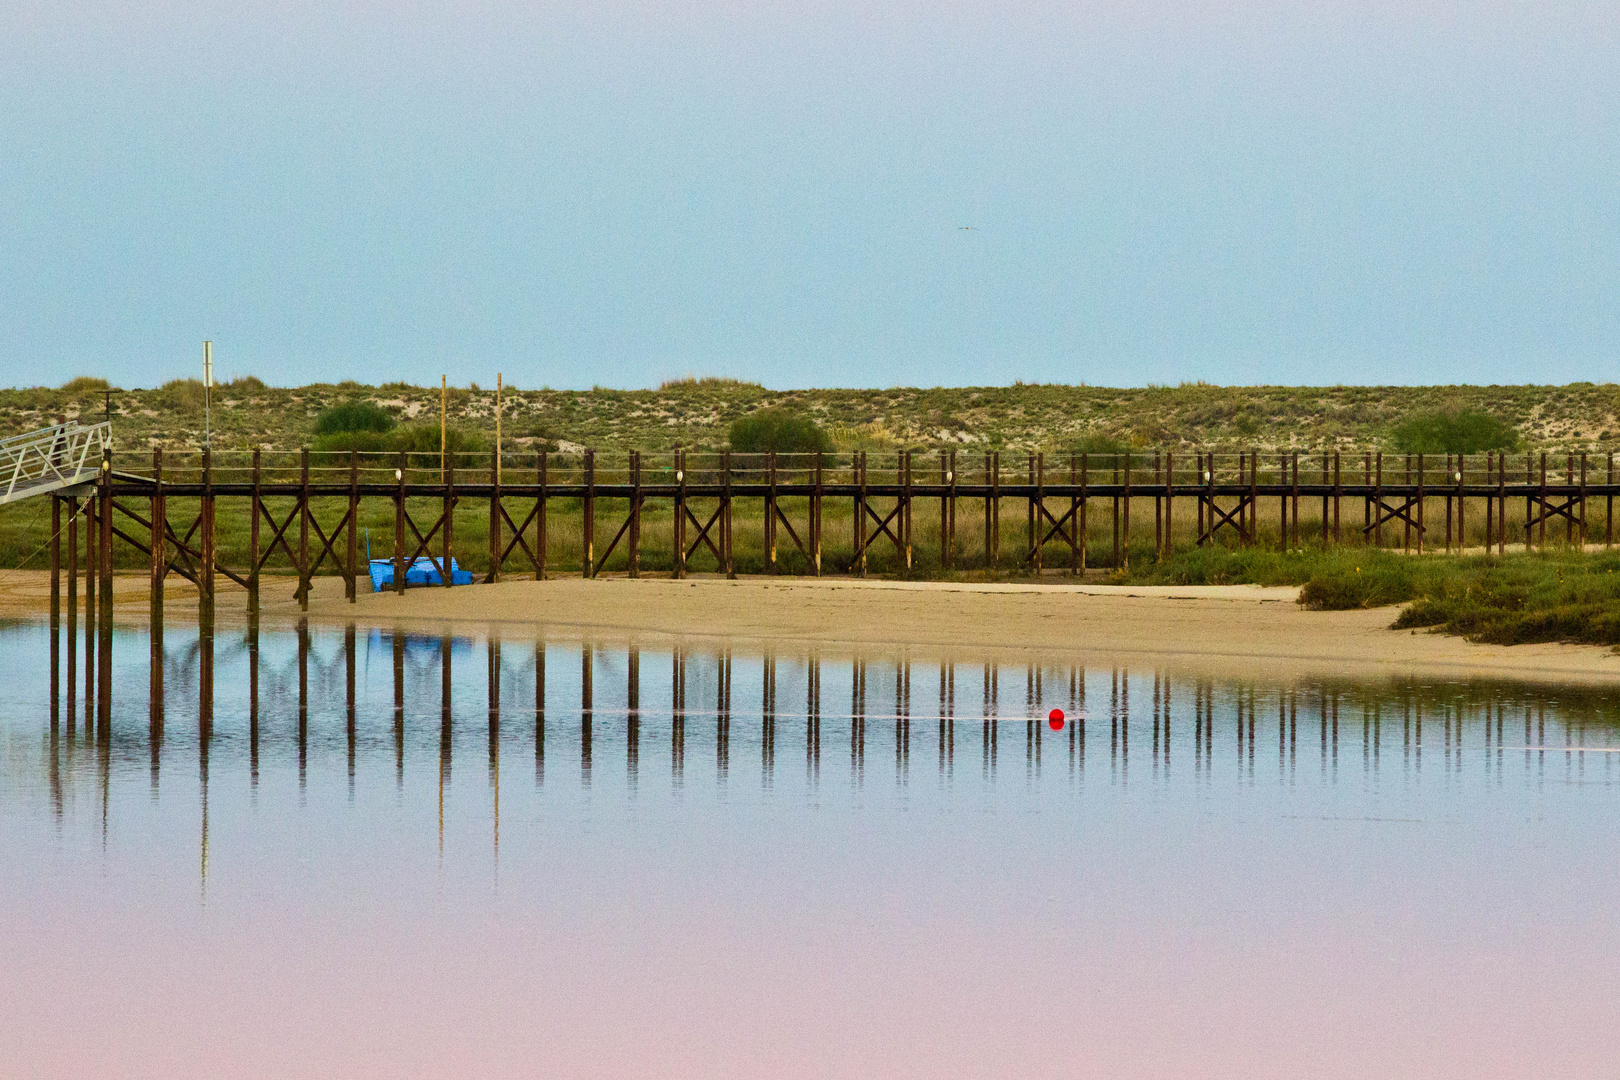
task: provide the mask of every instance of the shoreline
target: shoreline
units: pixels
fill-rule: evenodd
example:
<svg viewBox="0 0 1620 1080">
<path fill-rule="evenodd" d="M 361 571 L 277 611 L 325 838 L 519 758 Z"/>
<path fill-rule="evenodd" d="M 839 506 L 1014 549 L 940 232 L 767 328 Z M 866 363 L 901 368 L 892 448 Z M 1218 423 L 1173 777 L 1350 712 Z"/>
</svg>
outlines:
<svg viewBox="0 0 1620 1080">
<path fill-rule="evenodd" d="M 1295 587 L 1227 586 L 1119 586 L 1070 583 L 975 583 L 796 578 L 650 577 L 633 580 L 620 576 L 586 580 L 574 577 L 376 594 L 364 590 L 352 605 L 345 601 L 340 577 L 316 578 L 307 618 L 314 625 L 396 628 L 409 632 L 455 632 L 649 645 L 722 641 L 770 650 L 788 644 L 827 653 L 884 651 L 958 658 L 1153 658 L 1168 668 L 1230 674 L 1430 675 L 1455 679 L 1489 677 L 1531 682 L 1620 683 L 1620 656 L 1608 647 L 1570 644 L 1478 645 L 1448 634 L 1389 630 L 1398 607 L 1326 612 L 1300 609 Z M 49 574 L 38 571 L 0 571 L 0 617 L 33 620 L 48 614 Z M 121 627 L 138 628 L 148 622 L 147 576 L 135 573 L 114 575 L 114 618 Z M 260 617 L 265 626 L 295 625 L 301 614 L 291 596 L 294 578 L 277 576 L 264 579 Z M 182 579 L 167 584 L 165 620 L 195 622 L 196 590 Z M 225 626 L 246 622 L 245 593 L 222 580 L 215 621 Z"/>
</svg>

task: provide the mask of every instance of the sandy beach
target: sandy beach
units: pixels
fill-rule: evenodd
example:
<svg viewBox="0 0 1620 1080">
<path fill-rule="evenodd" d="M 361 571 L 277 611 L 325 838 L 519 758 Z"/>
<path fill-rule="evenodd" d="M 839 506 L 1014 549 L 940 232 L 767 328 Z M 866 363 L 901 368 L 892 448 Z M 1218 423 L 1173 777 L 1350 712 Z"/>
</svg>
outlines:
<svg viewBox="0 0 1620 1080">
<path fill-rule="evenodd" d="M 789 578 L 598 579 L 565 578 L 378 594 L 362 591 L 355 604 L 346 603 L 340 578 L 316 580 L 308 615 L 314 623 L 398 627 L 416 631 L 641 643 L 727 641 L 738 647 L 801 645 L 832 653 L 905 650 L 917 655 L 1157 658 L 1160 664 L 1187 669 L 1357 676 L 1427 673 L 1449 678 L 1499 677 L 1535 681 L 1620 682 L 1620 655 L 1605 647 L 1557 644 L 1502 646 L 1473 644 L 1451 635 L 1390 630 L 1397 608 L 1317 613 L 1298 606 L 1295 589 L 1248 586 L 1124 586 L 1030 583 L 932 583 Z M 48 609 L 48 576 L 35 572 L 0 572 L 0 617 L 36 618 Z M 114 587 L 116 618 L 122 624 L 144 623 L 148 612 L 145 576 L 120 574 Z M 264 582 L 262 616 L 269 624 L 298 618 L 291 579 L 273 578 Z M 195 590 L 182 580 L 166 589 L 166 614 L 171 621 L 195 618 Z M 245 614 L 245 593 L 223 581 L 217 611 L 221 622 L 239 621 Z"/>
</svg>

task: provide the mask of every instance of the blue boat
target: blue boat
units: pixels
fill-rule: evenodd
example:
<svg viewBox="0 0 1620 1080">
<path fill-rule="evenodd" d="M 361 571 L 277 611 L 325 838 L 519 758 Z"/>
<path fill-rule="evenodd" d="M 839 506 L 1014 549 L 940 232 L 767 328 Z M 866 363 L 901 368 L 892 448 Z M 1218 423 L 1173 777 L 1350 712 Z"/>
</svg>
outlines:
<svg viewBox="0 0 1620 1080">
<path fill-rule="evenodd" d="M 419 557 L 407 566 L 405 574 L 405 587 L 443 585 L 443 580 L 437 561 L 426 557 Z M 394 585 L 394 564 L 392 560 L 372 558 L 369 562 L 369 572 L 374 592 L 380 592 Z M 450 581 L 452 586 L 472 584 L 474 579 L 472 572 L 461 569 L 453 557 L 450 561 Z"/>
</svg>

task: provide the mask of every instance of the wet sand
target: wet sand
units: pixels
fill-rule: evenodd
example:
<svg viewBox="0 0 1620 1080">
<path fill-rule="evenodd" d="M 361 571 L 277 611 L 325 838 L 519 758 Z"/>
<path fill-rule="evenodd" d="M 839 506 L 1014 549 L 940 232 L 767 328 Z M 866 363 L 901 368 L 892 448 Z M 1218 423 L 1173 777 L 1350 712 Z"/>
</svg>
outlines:
<svg viewBox="0 0 1620 1080">
<path fill-rule="evenodd" d="M 1620 682 L 1620 655 L 1605 647 L 1559 644 L 1480 646 L 1450 635 L 1390 630 L 1397 608 L 1333 612 L 1308 611 L 1295 604 L 1296 589 L 1249 586 L 1121 586 L 1032 583 L 931 583 L 789 578 L 597 579 L 510 580 L 491 585 L 360 595 L 353 605 L 345 601 L 341 579 L 327 577 L 314 584 L 308 618 L 317 623 L 399 627 L 407 630 L 649 643 L 722 639 L 742 645 L 793 643 L 837 652 L 900 648 L 930 654 L 1112 656 L 1152 655 L 1173 666 L 1205 670 L 1376 675 L 1426 673 L 1449 678 L 1497 677 L 1546 682 Z M 34 617 L 46 611 L 49 578 L 38 572 L 0 572 L 0 617 Z M 146 577 L 119 574 L 113 593 L 119 622 L 146 620 Z M 292 580 L 277 577 L 264 582 L 262 615 L 270 623 L 297 618 Z M 190 620 L 195 614 L 195 589 L 180 580 L 167 586 L 166 612 L 171 619 Z M 235 622 L 246 612 L 244 592 L 225 581 L 221 586 L 218 618 Z"/>
</svg>

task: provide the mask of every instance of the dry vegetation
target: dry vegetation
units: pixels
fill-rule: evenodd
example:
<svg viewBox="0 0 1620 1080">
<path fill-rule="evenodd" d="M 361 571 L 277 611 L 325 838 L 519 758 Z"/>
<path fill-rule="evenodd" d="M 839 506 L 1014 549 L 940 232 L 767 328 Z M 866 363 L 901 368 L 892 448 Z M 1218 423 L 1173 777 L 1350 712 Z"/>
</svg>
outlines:
<svg viewBox="0 0 1620 1080">
<path fill-rule="evenodd" d="M 1583 383 L 1564 386 L 1354 387 L 1218 387 L 1201 384 L 1124 389 L 1050 385 L 933 389 L 771 391 L 742 380 L 687 377 L 650 390 L 506 390 L 504 432 L 509 444 L 547 440 L 566 450 L 587 445 L 606 451 L 635 448 L 651 452 L 723 445 L 731 422 L 763 408 L 783 405 L 808 414 L 828 430 L 839 449 L 968 447 L 979 449 L 1154 447 L 1167 449 L 1273 447 L 1362 449 L 1387 446 L 1395 426 L 1415 413 L 1463 409 L 1493 413 L 1517 429 L 1524 449 L 1599 449 L 1620 441 L 1620 385 Z M 402 421 L 437 419 L 439 389 L 395 383 L 373 388 L 350 382 L 277 389 L 245 376 L 217 388 L 213 416 L 216 447 L 294 448 L 313 441 L 315 416 L 324 408 L 347 401 L 371 401 Z M 201 445 L 203 388 L 194 380 L 177 380 L 154 390 L 112 390 L 111 399 L 121 446 Z M 76 379 L 65 387 L 0 390 L 0 432 L 17 433 L 66 417 L 100 418 L 106 387 L 97 379 Z M 450 423 L 493 435 L 494 390 L 475 386 L 450 390 Z"/>
</svg>

